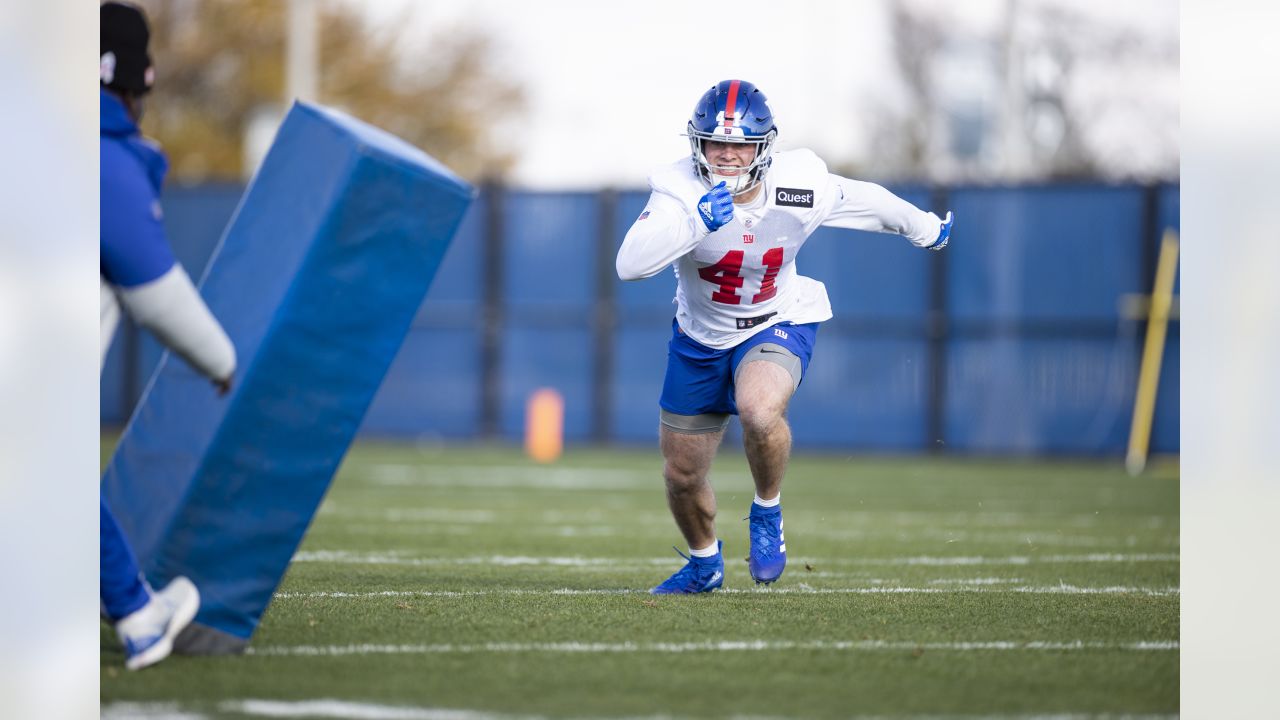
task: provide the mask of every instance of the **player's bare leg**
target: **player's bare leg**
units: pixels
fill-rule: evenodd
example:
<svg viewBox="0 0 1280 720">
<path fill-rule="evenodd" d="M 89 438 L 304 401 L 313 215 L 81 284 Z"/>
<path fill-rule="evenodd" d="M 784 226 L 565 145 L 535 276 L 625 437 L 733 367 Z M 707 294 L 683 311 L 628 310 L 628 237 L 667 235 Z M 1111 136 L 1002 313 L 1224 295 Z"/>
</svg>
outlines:
<svg viewBox="0 0 1280 720">
<path fill-rule="evenodd" d="M 669 507 L 676 522 L 689 545 L 690 551 L 686 565 L 666 580 L 649 591 L 654 594 L 685 594 L 710 592 L 722 586 L 724 575 L 723 558 L 715 534 L 716 498 L 707 477 L 712 460 L 723 435 L 723 430 L 697 434 L 675 432 L 664 425 L 661 429 L 661 448 L 665 459 L 664 469 Z"/>
<path fill-rule="evenodd" d="M 744 447 L 755 485 L 757 497 L 769 501 L 778 495 L 789 460 L 792 442 L 791 433 L 784 415 L 793 392 L 793 378 L 786 369 L 773 362 L 752 361 L 743 364 L 737 375 L 735 399 L 743 432 Z"/>
<path fill-rule="evenodd" d="M 756 488 L 756 497 L 751 506 L 749 521 L 750 550 L 748 560 L 749 571 L 757 583 L 771 584 L 780 577 L 786 566 L 786 549 L 780 500 L 780 489 L 790 456 L 791 435 L 785 412 L 794 388 L 794 381 L 790 371 L 775 362 L 751 359 L 740 366 L 737 373 L 735 398 L 743 431 L 744 446 Z"/>
<path fill-rule="evenodd" d="M 723 430 L 698 434 L 678 433 L 664 426 L 660 430 L 660 443 L 664 461 L 664 474 L 668 503 L 674 519 L 691 549 L 709 547 L 716 539 L 715 528 L 716 498 L 708 478 L 710 466 L 724 434 Z"/>
</svg>

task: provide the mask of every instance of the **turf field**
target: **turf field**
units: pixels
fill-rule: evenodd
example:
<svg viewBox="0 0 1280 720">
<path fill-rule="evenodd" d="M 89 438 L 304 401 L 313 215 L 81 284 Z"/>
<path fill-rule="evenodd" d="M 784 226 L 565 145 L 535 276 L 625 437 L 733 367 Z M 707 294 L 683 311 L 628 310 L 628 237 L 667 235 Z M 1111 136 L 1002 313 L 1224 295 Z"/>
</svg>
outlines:
<svg viewBox="0 0 1280 720">
<path fill-rule="evenodd" d="M 364 443 L 353 447 L 245 656 L 175 659 L 129 674 L 110 628 L 101 629 L 103 717 L 186 718 L 332 717 L 471 720 L 483 717 L 1166 717 L 1179 709 L 1179 504 L 1176 466 L 1155 469 L 1148 478 L 1128 479 L 1119 464 L 998 462 L 801 455 L 794 457 L 783 492 L 789 568 L 770 589 L 754 587 L 746 571 L 746 516 L 753 489 L 740 448 L 726 447 L 711 474 L 720 502 L 719 534 L 725 545 L 726 589 L 704 596 L 652 597 L 644 592 L 683 564 L 670 546 L 684 547 L 665 507 L 658 451 L 575 451 L 553 466 L 534 466 L 515 451 L 424 448 Z"/>
</svg>

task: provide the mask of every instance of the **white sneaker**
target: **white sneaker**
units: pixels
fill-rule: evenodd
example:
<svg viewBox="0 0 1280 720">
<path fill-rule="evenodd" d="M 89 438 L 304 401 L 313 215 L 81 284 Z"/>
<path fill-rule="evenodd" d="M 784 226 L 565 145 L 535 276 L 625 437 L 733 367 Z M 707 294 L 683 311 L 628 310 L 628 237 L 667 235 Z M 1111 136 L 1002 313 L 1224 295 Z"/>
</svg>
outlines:
<svg viewBox="0 0 1280 720">
<path fill-rule="evenodd" d="M 163 589 L 152 594 L 150 600 L 145 606 L 116 623 L 116 630 L 125 648 L 127 669 L 136 670 L 152 665 L 169 656 L 172 651 L 174 638 L 194 619 L 200 605 L 199 593 L 196 587 L 187 577 L 178 576 Z"/>
</svg>

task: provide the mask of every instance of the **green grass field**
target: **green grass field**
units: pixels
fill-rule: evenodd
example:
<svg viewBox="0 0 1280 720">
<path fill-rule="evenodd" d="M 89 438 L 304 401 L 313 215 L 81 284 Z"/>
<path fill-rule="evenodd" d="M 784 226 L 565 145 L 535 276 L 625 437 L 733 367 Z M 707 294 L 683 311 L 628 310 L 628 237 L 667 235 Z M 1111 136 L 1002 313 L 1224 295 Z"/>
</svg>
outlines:
<svg viewBox="0 0 1280 720">
<path fill-rule="evenodd" d="M 176 657 L 140 673 L 128 673 L 111 629 L 101 628 L 101 690 L 104 718 L 329 717 L 472 720 L 484 717 L 1062 717 L 1175 716 L 1179 708 L 1179 501 L 1176 465 L 1132 480 L 1114 463 L 890 459 L 797 454 L 783 489 L 789 566 L 771 589 L 754 587 L 745 564 L 751 480 L 739 448 L 725 447 L 713 470 L 727 567 L 724 591 L 693 597 L 651 597 L 644 592 L 683 564 L 670 546 L 684 547 L 665 507 L 658 451 L 576 451 L 553 466 L 535 466 L 512 450 L 432 449 L 363 443 L 352 448 L 245 656 L 205 658 Z"/>
</svg>

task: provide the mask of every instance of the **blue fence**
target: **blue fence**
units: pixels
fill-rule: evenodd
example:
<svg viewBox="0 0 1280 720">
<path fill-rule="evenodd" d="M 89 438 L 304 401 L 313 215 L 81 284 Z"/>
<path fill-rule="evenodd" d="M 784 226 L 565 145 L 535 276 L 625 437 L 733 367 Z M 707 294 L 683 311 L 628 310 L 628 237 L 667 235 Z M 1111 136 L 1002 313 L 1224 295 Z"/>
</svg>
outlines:
<svg viewBox="0 0 1280 720">
<path fill-rule="evenodd" d="M 959 221 L 952 245 L 943 253 L 921 252 L 895 236 L 822 228 L 806 244 L 797 269 L 827 285 L 836 317 L 822 326 L 813 363 L 790 411 L 796 447 L 915 453 L 1120 455 L 1126 444 L 1145 323 L 1124 314 L 1125 298 L 1150 292 L 1160 233 L 1179 226 L 1179 187 L 1085 184 L 1024 187 L 890 188 L 921 208 L 953 208 Z M 455 440 L 521 440 L 526 400 L 536 387 L 556 387 L 564 396 L 567 442 L 653 443 L 657 435 L 657 400 L 664 371 L 675 281 L 671 269 L 645 281 L 624 284 L 613 275 L 613 258 L 625 232 L 645 204 L 647 192 L 553 193 L 488 189 L 474 203 L 361 430 L 365 436 Z M 176 254 L 197 277 L 239 201 L 240 186 L 172 187 L 165 195 L 166 223 Z M 102 422 L 123 424 L 161 352 L 153 340 L 124 323 L 104 369 L 101 390 Z M 1152 443 L 1155 453 L 1179 450 L 1178 324 L 1172 323 L 1163 364 Z"/>
</svg>

